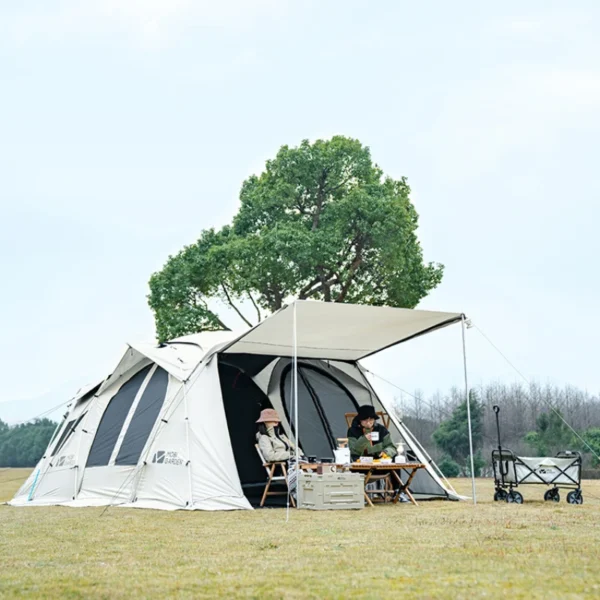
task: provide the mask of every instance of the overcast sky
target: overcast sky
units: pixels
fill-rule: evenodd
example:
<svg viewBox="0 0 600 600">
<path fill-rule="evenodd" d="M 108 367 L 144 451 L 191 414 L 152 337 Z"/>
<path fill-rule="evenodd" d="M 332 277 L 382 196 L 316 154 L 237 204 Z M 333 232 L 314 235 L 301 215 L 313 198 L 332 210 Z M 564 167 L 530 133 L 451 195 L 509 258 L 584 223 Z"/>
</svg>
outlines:
<svg viewBox="0 0 600 600">
<path fill-rule="evenodd" d="M 69 398 L 80 385 L 108 375 L 127 341 L 153 339 L 153 318 L 146 304 L 147 280 L 173 252 L 196 240 L 203 228 L 225 225 L 237 210 L 239 186 L 283 145 L 340 134 L 355 137 L 370 147 L 375 161 L 392 177 L 407 176 L 420 217 L 420 235 L 426 258 L 446 264 L 444 282 L 420 307 L 465 312 L 529 378 L 599 390 L 597 300 L 600 293 L 596 265 L 600 251 L 598 151 L 600 128 L 600 4 L 596 2 L 402 2 L 395 0 L 266 1 L 109 0 L 22 2 L 0 2 L 0 148 L 1 374 L 0 418 L 15 422 Z M 369 367 L 405 389 L 444 390 L 462 382 L 460 329 L 456 326 L 370 360 Z M 513 381 L 517 376 L 474 329 L 467 336 L 471 382 Z"/>
</svg>

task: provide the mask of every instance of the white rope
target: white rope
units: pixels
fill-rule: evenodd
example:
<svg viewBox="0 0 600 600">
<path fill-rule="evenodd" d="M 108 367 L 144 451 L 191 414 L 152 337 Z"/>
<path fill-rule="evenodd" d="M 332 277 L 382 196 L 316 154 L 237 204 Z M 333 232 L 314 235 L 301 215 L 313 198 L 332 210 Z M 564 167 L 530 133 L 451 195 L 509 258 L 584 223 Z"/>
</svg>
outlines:
<svg viewBox="0 0 600 600">
<path fill-rule="evenodd" d="M 600 459 L 600 456 L 587 442 L 565 419 L 560 412 L 553 406 L 549 400 L 542 396 L 542 399 L 549 407 L 573 433 L 590 451 L 596 458 Z M 528 379 L 506 356 L 489 338 L 478 326 L 471 324 L 493 348 L 498 352 L 511 368 L 513 368 L 518 375 L 531 387 L 531 383 Z"/>
<path fill-rule="evenodd" d="M 20 421 L 11 426 L 13 427 L 19 425 L 28 423 L 44 417 L 48 415 L 62 407 L 72 402 L 73 399 L 70 399 L 58 405 L 43 412 L 36 416 L 26 420 Z"/>
</svg>

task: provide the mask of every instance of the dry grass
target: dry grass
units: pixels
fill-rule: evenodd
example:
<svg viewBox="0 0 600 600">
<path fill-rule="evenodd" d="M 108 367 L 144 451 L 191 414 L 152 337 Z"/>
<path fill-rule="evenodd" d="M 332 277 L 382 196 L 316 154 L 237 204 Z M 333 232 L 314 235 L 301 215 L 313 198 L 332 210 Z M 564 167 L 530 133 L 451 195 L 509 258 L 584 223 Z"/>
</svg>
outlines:
<svg viewBox="0 0 600 600">
<path fill-rule="evenodd" d="M 480 504 L 437 502 L 422 503 L 419 508 L 404 504 L 357 511 L 316 512 L 292 511 L 289 524 L 285 522 L 285 510 L 209 513 L 167 512 L 112 508 L 101 517 L 102 508 L 74 509 L 64 507 L 24 508 L 0 507 L 0 597 L 22 596 L 79 598 L 216 597 L 277 598 L 460 598 L 600 598 L 600 529 L 598 523 L 600 503 L 600 481 L 584 482 L 584 505 L 575 506 L 542 502 L 543 489 L 538 486 L 523 488 L 526 503 L 521 506 L 491 502 L 492 482 L 484 479 L 479 484 Z M 26 470 L 0 470 L 0 501 L 8 500 L 21 483 L 12 479 L 28 475 Z M 469 481 L 455 480 L 459 492 L 469 493 Z"/>
</svg>

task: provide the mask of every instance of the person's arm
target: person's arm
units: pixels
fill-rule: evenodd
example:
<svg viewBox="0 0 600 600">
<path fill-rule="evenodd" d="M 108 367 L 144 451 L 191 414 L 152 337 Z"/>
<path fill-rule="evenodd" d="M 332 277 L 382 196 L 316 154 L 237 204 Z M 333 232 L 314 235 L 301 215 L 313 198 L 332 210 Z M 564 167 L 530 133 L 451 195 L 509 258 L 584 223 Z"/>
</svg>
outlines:
<svg viewBox="0 0 600 600">
<path fill-rule="evenodd" d="M 395 457 L 397 453 L 397 449 L 395 445 L 392 440 L 391 435 L 388 433 L 385 437 L 382 442 L 383 450 L 381 450 L 391 458 Z"/>
<path fill-rule="evenodd" d="M 366 450 L 369 455 L 373 454 L 373 448 L 381 445 L 372 446 L 370 441 L 366 438 L 367 437 L 363 435 L 357 438 L 349 436 L 348 439 L 348 446 L 350 449 L 351 455 L 355 455 L 359 456 L 363 455 Z"/>
<path fill-rule="evenodd" d="M 290 453 L 293 454 L 295 453 L 295 449 L 294 442 L 287 437 L 287 435 L 283 434 L 279 437 L 286 443 L 287 443 L 290 448 Z"/>
<path fill-rule="evenodd" d="M 274 462 L 280 459 L 274 458 L 277 454 L 274 449 L 270 437 L 267 435 L 260 435 L 258 441 L 259 446 L 262 454 L 266 462 Z"/>
</svg>

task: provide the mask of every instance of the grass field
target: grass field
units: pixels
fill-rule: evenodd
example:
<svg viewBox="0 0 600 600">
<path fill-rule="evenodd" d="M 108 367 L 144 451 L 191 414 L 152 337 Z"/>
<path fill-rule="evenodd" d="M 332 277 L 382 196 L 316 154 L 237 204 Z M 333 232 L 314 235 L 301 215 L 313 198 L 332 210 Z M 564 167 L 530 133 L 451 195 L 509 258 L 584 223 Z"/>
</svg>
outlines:
<svg viewBox="0 0 600 600">
<path fill-rule="evenodd" d="M 312 598 L 545 598 L 600 598 L 600 481 L 585 481 L 583 506 L 560 504 L 542 502 L 543 488 L 536 486 L 522 488 L 526 503 L 520 506 L 492 502 L 492 481 L 478 481 L 479 504 L 475 507 L 468 503 L 428 502 L 416 507 L 406 504 L 381 506 L 360 511 L 313 512 L 293 511 L 287 524 L 284 509 L 211 513 L 168 512 L 111 508 L 102 516 L 103 509 L 54 507 L 20 508 L 0 506 L 0 597 L 123 598 L 177 597 Z M 27 470 L 0 470 L 0 501 L 8 500 L 26 477 Z M 469 494 L 469 481 L 454 480 L 458 492 Z"/>
</svg>

